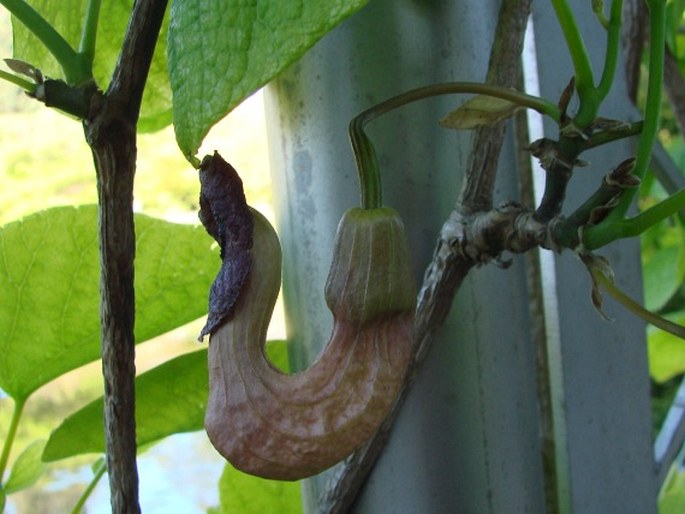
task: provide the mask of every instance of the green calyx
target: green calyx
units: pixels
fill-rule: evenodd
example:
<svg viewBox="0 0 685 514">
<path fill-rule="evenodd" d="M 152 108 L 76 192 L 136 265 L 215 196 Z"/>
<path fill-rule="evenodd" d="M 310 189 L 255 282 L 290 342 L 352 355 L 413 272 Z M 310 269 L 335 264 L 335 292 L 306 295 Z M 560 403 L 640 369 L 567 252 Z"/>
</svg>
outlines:
<svg viewBox="0 0 685 514">
<path fill-rule="evenodd" d="M 397 212 L 387 206 L 375 209 L 352 208 L 345 212 L 339 224 L 334 245 L 333 258 L 325 290 L 326 301 L 336 320 L 362 324 L 386 317 L 414 311 L 416 299 L 416 288 L 408 243 L 403 224 Z"/>
</svg>

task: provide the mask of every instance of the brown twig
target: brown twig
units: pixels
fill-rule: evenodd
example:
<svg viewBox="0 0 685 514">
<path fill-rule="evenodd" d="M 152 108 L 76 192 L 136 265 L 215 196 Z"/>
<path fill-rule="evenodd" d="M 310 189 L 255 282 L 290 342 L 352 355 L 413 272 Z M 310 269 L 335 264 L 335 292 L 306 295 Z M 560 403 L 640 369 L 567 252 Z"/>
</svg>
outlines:
<svg viewBox="0 0 685 514">
<path fill-rule="evenodd" d="M 668 47 L 665 50 L 664 87 L 665 91 L 670 101 L 670 105 L 673 111 L 675 119 L 681 134 L 685 134 L 685 80 L 681 72 L 676 58 Z"/>
<path fill-rule="evenodd" d="M 640 81 L 640 67 L 649 29 L 649 13 L 646 2 L 639 0 L 628 0 L 624 5 L 624 27 L 622 41 L 624 52 L 626 56 L 626 75 L 628 86 L 628 94 L 633 103 L 637 103 L 637 98 Z M 664 75 L 664 89 L 667 95 L 674 113 L 675 120 L 681 133 L 685 133 L 685 80 L 679 68 L 678 61 L 667 45 L 665 50 Z"/>
<path fill-rule="evenodd" d="M 348 511 L 382 450 L 416 373 L 428 354 L 432 345 L 434 333 L 443 323 L 451 306 L 455 293 L 469 271 L 479 263 L 454 250 L 454 235 L 461 229 L 454 224 L 460 216 L 456 212 L 446 220 L 437 243 L 433 260 L 427 271 L 418 297 L 416 331 L 411 368 L 399 397 L 391 413 L 377 433 L 367 444 L 338 467 L 318 501 L 317 511 L 321 513 L 341 514 Z M 504 0 L 500 10 L 494 45 L 491 54 L 488 82 L 500 85 L 510 86 L 518 84 L 520 55 L 525 27 L 530 10 L 530 0 Z M 469 163 L 463 189 L 458 202 L 459 210 L 472 213 L 491 206 L 494 181 L 504 130 L 503 125 L 478 130 L 474 136 L 472 156 Z"/>
<path fill-rule="evenodd" d="M 135 315 L 134 276 L 135 234 L 133 216 L 133 183 L 136 166 L 136 126 L 144 87 L 155 46 L 166 8 L 167 0 L 137 0 L 134 5 L 121 53 L 108 91 L 104 94 L 95 92 L 90 102 L 90 113 L 83 122 L 87 141 L 92 151 L 96 168 L 99 204 L 99 227 L 101 268 L 101 328 L 102 362 L 105 385 L 105 424 L 107 464 L 110 485 L 112 513 L 135 514 L 140 512 L 138 497 L 138 478 L 136 462 L 135 404 L 134 381 L 135 377 L 134 320 Z"/>
<path fill-rule="evenodd" d="M 625 0 L 623 8 L 623 17 L 622 44 L 625 55 L 625 71 L 627 83 L 628 95 L 632 102 L 636 104 L 640 78 L 640 68 L 642 60 L 642 55 L 645 43 L 647 38 L 648 26 L 647 20 L 649 19 L 647 3 L 642 0 Z"/>
</svg>

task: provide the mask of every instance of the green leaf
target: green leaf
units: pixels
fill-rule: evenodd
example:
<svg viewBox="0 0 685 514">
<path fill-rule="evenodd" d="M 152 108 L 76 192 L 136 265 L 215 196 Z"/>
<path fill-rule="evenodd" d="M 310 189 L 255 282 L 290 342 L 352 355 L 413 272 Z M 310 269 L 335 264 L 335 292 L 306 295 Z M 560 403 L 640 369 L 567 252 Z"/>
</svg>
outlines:
<svg viewBox="0 0 685 514">
<path fill-rule="evenodd" d="M 263 514 L 268 513 L 291 514 L 298 514 L 302 512 L 300 489 L 298 482 L 275 481 L 263 479 L 243 473 L 233 468 L 230 464 L 226 464 L 219 482 L 220 514 Z"/>
<path fill-rule="evenodd" d="M 48 0 L 24 0 L 30 5 L 50 23 L 74 49 L 78 48 L 87 0 L 67 0 L 63 2 L 56 2 Z M 14 57 L 29 63 L 42 71 L 43 75 L 52 78 L 65 78 L 61 68 L 57 61 L 35 35 L 28 30 L 22 23 L 12 16 L 13 53 Z"/>
<path fill-rule="evenodd" d="M 93 473 L 94 476 L 96 476 L 105 470 L 107 464 L 106 463 L 106 459 L 104 456 L 100 456 L 91 466 L 91 469 Z"/>
<path fill-rule="evenodd" d="M 650 374 L 654 380 L 661 383 L 666 381 L 675 376 L 685 372 L 685 341 L 667 332 L 650 327 L 648 331 L 648 351 Z M 682 325 L 685 324 L 685 312 L 680 312 L 666 317 Z"/>
<path fill-rule="evenodd" d="M 178 143 L 185 156 L 192 162 L 203 139 L 211 127 L 245 98 L 267 83 L 290 64 L 300 57 L 323 36 L 344 19 L 363 7 L 369 0 L 293 0 L 278 2 L 271 0 L 248 2 L 237 0 L 173 0 L 168 45 L 169 70 L 173 97 L 174 124 Z"/>
<path fill-rule="evenodd" d="M 46 464 L 40 459 L 46 444 L 46 440 L 38 440 L 33 442 L 22 451 L 17 458 L 12 467 L 9 477 L 5 486 L 5 494 L 11 494 L 29 487 L 33 485 L 42 475 L 46 468 Z"/>
<path fill-rule="evenodd" d="M 95 56 L 93 66 L 93 75 L 99 87 L 104 91 L 108 86 L 120 52 L 133 4 L 133 0 L 114 0 L 102 2 L 98 27 Z M 140 132 L 157 130 L 171 123 L 171 88 L 169 82 L 166 61 L 166 46 L 168 23 L 168 16 L 161 31 L 154 54 L 143 99 L 138 127 Z M 29 4 L 48 20 L 75 49 L 79 46 L 82 30 L 82 26 L 88 0 L 28 0 Z M 13 26 L 14 56 L 37 67 L 47 76 L 53 78 L 64 78 L 61 67 L 38 39 L 19 22 L 13 18 Z"/>
<path fill-rule="evenodd" d="M 678 491 L 662 496 L 659 502 L 659 514 L 682 514 L 685 510 L 685 489 L 683 489 Z"/>
<path fill-rule="evenodd" d="M 671 0 L 666 7 L 665 13 L 666 15 L 666 42 L 670 50 L 676 55 L 678 55 L 677 37 L 683 20 L 683 12 L 685 9 L 685 2 L 682 0 Z"/>
<path fill-rule="evenodd" d="M 275 367 L 283 372 L 287 373 L 290 369 L 289 366 L 287 346 L 287 341 L 283 340 L 273 340 L 267 341 L 266 348 L 266 353 L 268 358 Z"/>
<path fill-rule="evenodd" d="M 100 357 L 99 298 L 99 264 L 97 234 L 97 208 L 93 206 L 51 208 L 0 228 L 0 317 L 0 387 L 16 400 L 26 399 L 36 389 L 58 376 Z M 200 317 L 207 312 L 207 292 L 219 266 L 219 260 L 209 237 L 201 227 L 176 224 L 136 214 L 137 244 L 136 269 L 136 342 L 142 342 Z"/>
<path fill-rule="evenodd" d="M 136 325 L 135 336 L 137 342 L 143 342 L 203 316 L 208 312 L 208 292 L 220 265 L 220 259 L 213 240 L 200 225 L 188 225 L 173 223 L 143 215 L 136 215 Z"/>
<path fill-rule="evenodd" d="M 675 473 L 671 475 L 667 485 L 659 499 L 659 514 L 682 514 L 685 510 L 685 472 L 681 471 L 675 471 Z"/>
<path fill-rule="evenodd" d="M 179 356 L 136 377 L 136 421 L 138 446 L 143 446 L 175 433 L 194 431 L 202 429 L 208 392 L 207 351 L 204 349 Z M 86 453 L 101 453 L 105 452 L 103 422 L 103 401 L 100 397 L 68 417 L 61 424 L 51 435 L 43 455 L 43 460 L 52 461 Z"/>
<path fill-rule="evenodd" d="M 682 274 L 679 257 L 680 252 L 679 248 L 675 246 L 661 249 L 653 254 L 643 266 L 645 307 L 650 310 L 655 311 L 659 310 L 676 292 L 679 288 L 682 281 Z"/>
<path fill-rule="evenodd" d="M 440 125 L 444 127 L 459 130 L 469 130 L 477 128 L 481 126 L 493 124 L 506 119 L 514 115 L 521 106 L 508 100 L 484 95 L 478 95 L 469 100 L 453 111 L 440 121 Z"/>
<path fill-rule="evenodd" d="M 159 35 L 147 79 L 141 106 L 141 111 L 137 126 L 138 132 L 152 132 L 168 126 L 172 121 L 172 95 L 167 66 L 166 47 L 169 17 L 166 16 Z M 102 2 L 93 72 L 97 83 L 104 87 L 108 86 L 122 46 L 133 3 L 131 0 L 119 0 Z M 111 22 L 116 19 L 116 23 Z"/>
<path fill-rule="evenodd" d="M 203 430 L 205 409 L 208 393 L 207 350 L 203 349 L 174 358 L 136 377 L 136 414 L 137 440 L 139 448 L 176 433 Z M 99 398 L 68 417 L 51 435 L 43 456 L 44 461 L 52 461 L 86 453 L 104 453 L 103 408 L 103 399 Z M 269 357 L 279 366 L 284 366 L 287 361 L 287 349 L 284 340 L 267 344 Z"/>
</svg>

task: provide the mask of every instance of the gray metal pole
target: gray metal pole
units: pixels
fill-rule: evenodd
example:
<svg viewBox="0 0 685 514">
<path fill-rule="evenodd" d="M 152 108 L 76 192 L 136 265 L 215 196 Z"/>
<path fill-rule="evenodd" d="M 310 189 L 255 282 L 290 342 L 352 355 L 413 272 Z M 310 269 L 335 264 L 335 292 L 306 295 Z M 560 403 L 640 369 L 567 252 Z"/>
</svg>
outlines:
<svg viewBox="0 0 685 514">
<path fill-rule="evenodd" d="M 606 310 L 615 322 L 609 323 L 601 321 L 588 300 L 589 281 L 578 261 L 568 252 L 555 259 L 543 273 L 543 281 L 555 283 L 557 313 L 547 312 L 558 322 L 550 321 L 549 329 L 556 333 L 548 338 L 557 448 L 561 512 L 588 513 L 656 513 L 656 484 L 651 442 L 651 414 L 644 324 L 608 300 Z M 556 98 L 571 78 L 572 64 L 550 2 L 534 3 L 533 17 L 541 94 L 549 98 Z M 567 209 L 571 209 L 596 188 L 600 177 L 634 153 L 633 142 L 626 141 L 587 153 L 590 166 L 577 172 L 567 203 Z M 628 241 L 613 244 L 597 253 L 607 257 L 613 265 L 619 284 L 633 297 L 642 298 L 642 287 L 638 241 Z M 591 9 L 590 2 L 572 3 L 592 62 L 595 77 L 601 76 L 606 35 Z M 620 65 L 617 79 L 600 115 L 608 118 L 631 119 L 634 113 L 627 97 L 623 69 Z M 544 126 L 546 136 L 555 137 L 555 127 L 550 123 Z"/>
<path fill-rule="evenodd" d="M 497 0 L 447 1 L 376 0 L 341 26 L 267 88 L 266 98 L 276 209 L 284 256 L 284 296 L 293 363 L 304 368 L 327 342 L 332 320 L 322 299 L 336 225 L 343 211 L 358 203 L 357 177 L 347 137 L 347 124 L 354 115 L 385 98 L 415 87 L 441 81 L 484 80 L 499 4 Z M 386 449 L 352 511 L 356 513 L 543 513 L 545 505 L 539 435 L 538 406 L 524 258 L 517 255 L 508 271 L 489 266 L 474 271 L 461 288 L 450 315 L 405 404 Z M 615 484 L 628 477 L 625 490 L 606 492 L 612 499 L 602 498 L 600 482 L 587 497 L 597 507 L 573 512 L 654 512 L 639 492 L 627 492 L 639 475 L 648 484 L 651 468 L 642 457 L 643 429 L 633 439 L 624 422 L 648 423 L 649 413 L 644 378 L 630 378 L 645 373 L 643 344 L 640 324 L 623 318 L 610 325 L 602 323 L 589 305 L 589 287 L 583 270 L 570 255 L 561 258 L 568 266 L 557 273 L 560 293 L 569 298 L 561 306 L 564 358 L 570 352 L 570 370 L 556 377 L 572 397 L 557 400 L 579 408 L 591 401 L 590 419 L 581 417 L 568 433 L 566 446 L 583 456 L 595 454 L 611 459 L 599 464 L 581 460 L 582 465 L 596 467 L 590 475 Z M 414 251 L 417 282 L 430 259 L 438 230 L 455 203 L 469 150 L 470 136 L 438 128 L 437 121 L 464 99 L 442 98 L 407 107 L 374 122 L 369 131 L 382 163 L 385 202 L 401 211 Z M 499 201 L 518 197 L 513 138 L 504 147 L 497 193 Z M 316 500 L 326 483 L 327 473 L 304 482 L 305 512 L 316 513 Z M 633 251 L 616 262 L 619 278 L 624 268 L 637 273 L 637 252 Z M 583 419 L 592 447 L 575 449 L 570 443 L 583 438 Z M 589 341 L 588 332 L 623 342 L 604 349 L 602 340 Z M 566 475 L 583 474 L 571 455 Z M 620 445 L 611 440 L 620 432 Z M 577 337 L 573 325 L 583 330 Z M 624 507 L 606 510 L 605 505 Z M 626 412 L 628 403 L 636 410 Z"/>
</svg>

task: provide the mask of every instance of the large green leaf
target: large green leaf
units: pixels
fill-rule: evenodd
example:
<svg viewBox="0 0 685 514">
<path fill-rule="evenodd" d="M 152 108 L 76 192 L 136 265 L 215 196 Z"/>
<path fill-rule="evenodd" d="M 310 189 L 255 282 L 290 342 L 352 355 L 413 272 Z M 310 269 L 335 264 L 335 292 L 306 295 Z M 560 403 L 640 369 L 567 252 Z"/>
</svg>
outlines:
<svg viewBox="0 0 685 514">
<path fill-rule="evenodd" d="M 59 375 L 100 357 L 99 300 L 99 264 L 97 234 L 97 208 L 93 206 L 63 207 L 46 210 L 0 228 L 0 387 L 15 399 L 25 399 L 36 389 Z M 212 240 L 201 227 L 175 224 L 137 214 L 136 294 L 137 298 L 136 341 L 141 342 L 200 317 L 207 312 L 207 292 L 219 266 L 219 258 L 211 248 Z"/>
<path fill-rule="evenodd" d="M 110 0 L 102 3 L 96 43 L 96 51 L 93 67 L 93 74 L 99 87 L 104 90 L 108 86 L 119 55 L 134 0 Z M 166 63 L 166 36 L 168 25 L 168 18 L 162 28 L 149 74 L 138 126 L 139 131 L 150 131 L 159 129 L 171 123 L 171 92 Z M 53 25 L 58 31 L 74 48 L 78 48 L 82 30 L 83 20 L 88 0 L 28 0 L 28 3 Z M 13 19 L 14 56 L 39 68 L 47 76 L 54 78 L 63 78 L 61 67 L 40 41 L 17 20 Z"/>
<path fill-rule="evenodd" d="M 177 357 L 136 377 L 136 416 L 137 440 L 139 447 L 156 441 L 172 434 L 203 429 L 204 415 L 208 392 L 207 351 L 204 349 Z M 51 461 L 86 453 L 104 453 L 103 400 L 99 398 L 68 417 L 51 435 L 43 456 L 44 460 Z M 267 346 L 269 358 L 282 369 L 287 369 L 287 350 L 285 341 L 272 341 Z"/>
<path fill-rule="evenodd" d="M 290 482 L 267 480 L 245 474 L 233 468 L 230 464 L 226 464 L 219 482 L 220 514 L 227 514 L 239 513 L 244 514 L 263 514 L 267 513 L 290 514 L 298 514 L 303 512 L 301 500 L 300 488 L 298 482 Z"/>
<path fill-rule="evenodd" d="M 156 441 L 170 434 L 199 430 L 203 427 L 204 414 L 208 392 L 207 351 L 205 349 L 177 357 L 143 374 L 136 378 L 136 417 L 137 441 L 140 446 Z M 99 398 L 65 419 L 62 423 L 51 435 L 43 455 L 43 460 L 52 461 L 86 453 L 104 453 L 103 400 Z"/>
<path fill-rule="evenodd" d="M 169 70 L 173 96 L 173 112 L 176 135 L 180 148 L 189 160 L 193 159 L 204 137 L 212 126 L 245 98 L 264 85 L 300 56 L 340 22 L 366 4 L 369 0 L 257 0 L 250 2 L 239 0 L 172 0 L 168 46 Z"/>
</svg>

